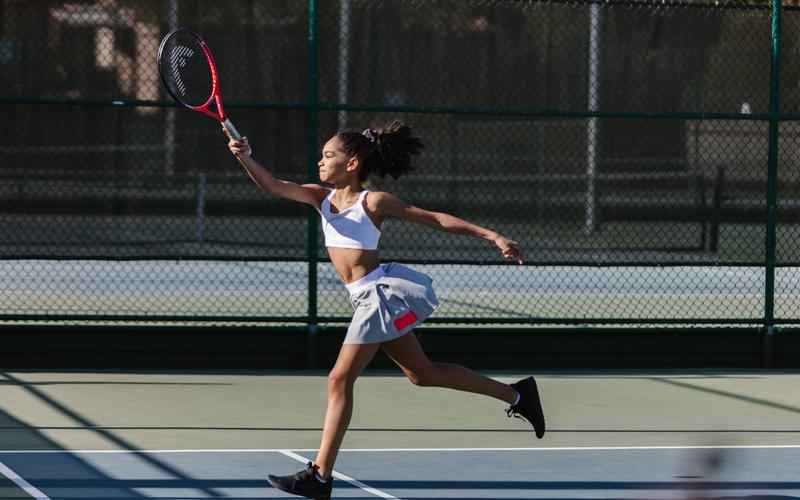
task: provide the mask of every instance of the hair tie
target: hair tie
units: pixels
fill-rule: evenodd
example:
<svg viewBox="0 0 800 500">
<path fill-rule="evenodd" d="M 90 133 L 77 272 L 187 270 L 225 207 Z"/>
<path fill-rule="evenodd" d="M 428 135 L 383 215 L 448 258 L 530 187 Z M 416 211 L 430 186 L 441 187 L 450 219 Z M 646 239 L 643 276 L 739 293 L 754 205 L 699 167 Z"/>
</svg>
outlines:
<svg viewBox="0 0 800 500">
<path fill-rule="evenodd" d="M 362 135 L 366 137 L 369 141 L 369 142 L 373 144 L 376 143 L 377 139 L 377 132 L 369 128 L 366 128 L 362 133 Z"/>
</svg>

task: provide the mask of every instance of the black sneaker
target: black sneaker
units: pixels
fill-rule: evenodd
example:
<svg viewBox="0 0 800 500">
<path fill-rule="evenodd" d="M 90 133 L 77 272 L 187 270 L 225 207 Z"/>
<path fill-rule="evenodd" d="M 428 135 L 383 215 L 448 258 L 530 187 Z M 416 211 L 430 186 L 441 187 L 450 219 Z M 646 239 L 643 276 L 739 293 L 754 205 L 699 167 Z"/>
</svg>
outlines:
<svg viewBox="0 0 800 500">
<path fill-rule="evenodd" d="M 536 383 L 533 377 L 528 377 L 510 385 L 520 394 L 520 398 L 516 405 L 509 407 L 506 411 L 509 418 L 513 416 L 526 419 L 533 426 L 536 436 L 541 439 L 545 433 L 545 421 L 541 402 Z"/>
<path fill-rule="evenodd" d="M 308 462 L 306 469 L 292 475 L 284 476 L 278 476 L 268 475 L 268 481 L 274 487 L 285 492 L 310 498 L 317 500 L 328 500 L 331 498 L 332 484 L 332 477 L 325 483 L 320 482 L 316 476 L 318 466 Z"/>
</svg>

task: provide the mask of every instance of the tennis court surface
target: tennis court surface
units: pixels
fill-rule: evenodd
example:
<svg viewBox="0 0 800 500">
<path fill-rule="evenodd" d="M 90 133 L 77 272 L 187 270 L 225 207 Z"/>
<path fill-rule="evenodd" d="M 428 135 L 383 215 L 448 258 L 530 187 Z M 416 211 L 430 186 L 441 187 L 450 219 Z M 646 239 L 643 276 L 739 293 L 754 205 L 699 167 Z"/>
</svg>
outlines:
<svg viewBox="0 0 800 500">
<path fill-rule="evenodd" d="M 357 384 L 354 417 L 337 464 L 334 498 L 461 499 L 638 498 L 800 498 L 800 390 L 800 373 L 752 371 L 652 372 L 537 372 L 548 421 L 548 435 L 537 441 L 524 422 L 506 418 L 503 404 L 483 397 L 441 389 L 415 387 L 393 372 L 369 371 Z M 23 371 L 0 373 L 0 499 L 121 499 L 294 498 L 268 486 L 266 473 L 287 474 L 299 470 L 316 453 L 325 399 L 325 372 L 218 371 L 214 372 L 57 372 Z M 486 373 L 510 382 L 528 373 Z"/>
</svg>

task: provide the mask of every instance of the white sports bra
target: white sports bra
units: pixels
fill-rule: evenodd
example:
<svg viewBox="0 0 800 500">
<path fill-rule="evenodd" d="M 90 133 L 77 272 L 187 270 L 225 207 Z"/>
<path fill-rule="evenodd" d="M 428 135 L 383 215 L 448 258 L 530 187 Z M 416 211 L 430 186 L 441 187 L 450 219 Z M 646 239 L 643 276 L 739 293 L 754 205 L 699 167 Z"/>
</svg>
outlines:
<svg viewBox="0 0 800 500">
<path fill-rule="evenodd" d="M 357 201 L 352 206 L 333 214 L 331 208 L 331 200 L 336 190 L 335 189 L 321 202 L 320 211 L 322 219 L 322 227 L 325 238 L 325 247 L 350 248 L 372 250 L 377 249 L 381 233 L 364 210 L 363 202 L 368 192 L 367 190 L 362 191 Z"/>
</svg>

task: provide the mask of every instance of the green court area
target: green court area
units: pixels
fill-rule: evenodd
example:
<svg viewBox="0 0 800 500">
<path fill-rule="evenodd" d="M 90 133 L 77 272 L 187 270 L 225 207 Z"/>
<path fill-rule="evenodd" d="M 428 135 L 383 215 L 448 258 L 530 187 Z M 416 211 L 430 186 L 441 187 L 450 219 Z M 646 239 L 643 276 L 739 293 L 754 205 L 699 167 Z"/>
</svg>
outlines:
<svg viewBox="0 0 800 500">
<path fill-rule="evenodd" d="M 716 445 L 800 445 L 800 400 L 795 389 L 800 380 L 796 372 L 697 370 L 651 371 L 537 371 L 533 365 L 529 371 L 484 373 L 507 383 L 530 374 L 537 375 L 548 421 L 548 435 L 538 441 L 524 422 L 506 418 L 502 401 L 446 389 L 414 387 L 396 370 L 369 369 L 356 385 L 354 416 L 344 444 L 345 448 L 516 447 Z M 78 450 L 315 448 L 319 443 L 326 392 L 326 371 L 175 371 L 22 371 L 0 373 L 0 405 L 4 420 L 2 450 Z"/>
</svg>

